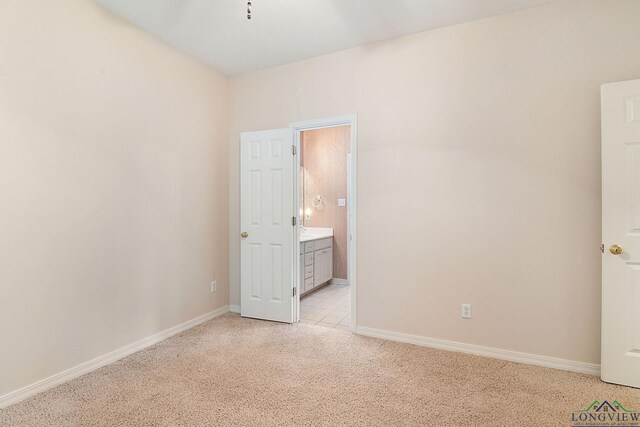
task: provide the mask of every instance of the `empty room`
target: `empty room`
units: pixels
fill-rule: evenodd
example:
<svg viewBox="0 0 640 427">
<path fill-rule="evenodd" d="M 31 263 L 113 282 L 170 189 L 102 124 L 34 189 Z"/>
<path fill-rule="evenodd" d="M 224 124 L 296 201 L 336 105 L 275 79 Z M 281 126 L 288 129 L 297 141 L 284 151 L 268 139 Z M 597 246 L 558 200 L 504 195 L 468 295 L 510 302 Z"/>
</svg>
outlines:
<svg viewBox="0 0 640 427">
<path fill-rule="evenodd" d="M 640 0 L 0 0 L 0 426 L 640 426 L 640 152 Z"/>
</svg>

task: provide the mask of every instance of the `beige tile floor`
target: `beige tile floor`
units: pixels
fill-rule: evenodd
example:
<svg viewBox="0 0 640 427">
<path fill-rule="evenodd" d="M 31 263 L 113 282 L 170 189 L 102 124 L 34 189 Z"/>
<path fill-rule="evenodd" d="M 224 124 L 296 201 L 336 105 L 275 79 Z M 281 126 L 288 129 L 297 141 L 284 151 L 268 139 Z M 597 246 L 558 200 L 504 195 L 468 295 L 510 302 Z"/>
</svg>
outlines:
<svg viewBox="0 0 640 427">
<path fill-rule="evenodd" d="M 346 330 L 350 330 L 350 326 L 351 290 L 349 285 L 344 285 L 330 284 L 312 293 L 302 297 L 300 310 L 301 322 L 307 324 Z"/>
</svg>

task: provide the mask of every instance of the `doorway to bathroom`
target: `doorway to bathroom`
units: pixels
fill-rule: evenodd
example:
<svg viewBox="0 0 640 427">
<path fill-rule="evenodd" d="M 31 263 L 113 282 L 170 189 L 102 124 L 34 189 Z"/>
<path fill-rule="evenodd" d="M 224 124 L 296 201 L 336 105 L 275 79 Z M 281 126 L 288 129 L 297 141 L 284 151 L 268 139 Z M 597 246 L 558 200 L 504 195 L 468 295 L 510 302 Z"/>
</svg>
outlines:
<svg viewBox="0 0 640 427">
<path fill-rule="evenodd" d="M 355 143 L 355 116 L 345 116 L 340 118 L 310 121 L 292 125 L 295 146 L 299 154 L 296 158 L 297 168 L 296 196 L 298 209 L 299 234 L 298 257 L 298 297 L 295 302 L 298 321 L 302 323 L 323 327 L 355 331 Z"/>
<path fill-rule="evenodd" d="M 305 323 L 316 323 L 356 331 L 356 230 L 356 116 L 350 115 L 291 124 L 289 128 L 244 132 L 240 136 L 240 267 L 241 303 L 239 310 L 243 317 L 290 323 L 306 319 Z M 336 172 L 338 163 L 342 172 Z"/>
</svg>

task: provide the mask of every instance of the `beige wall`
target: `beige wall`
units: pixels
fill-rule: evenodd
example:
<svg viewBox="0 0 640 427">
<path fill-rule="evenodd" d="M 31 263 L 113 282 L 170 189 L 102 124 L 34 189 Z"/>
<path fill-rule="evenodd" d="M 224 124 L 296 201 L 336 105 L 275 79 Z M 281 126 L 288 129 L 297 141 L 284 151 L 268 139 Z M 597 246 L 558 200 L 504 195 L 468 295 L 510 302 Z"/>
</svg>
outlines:
<svg viewBox="0 0 640 427">
<path fill-rule="evenodd" d="M 230 214 L 231 236 L 238 236 L 238 140 L 240 131 L 285 127 L 292 122 L 350 113 L 358 113 L 358 297 L 358 325 L 593 363 L 599 362 L 600 308 L 600 193 L 599 86 L 606 82 L 640 78 L 640 57 L 638 53 L 640 2 L 633 0 L 573 0 L 362 47 L 231 79 L 231 199 Z M 239 239 L 231 238 L 231 303 L 239 304 Z M 473 303 L 473 320 L 460 319 L 460 303 Z"/>
<path fill-rule="evenodd" d="M 0 0 L 0 348 L 0 396 L 228 304 L 228 79 L 105 12 L 90 0 Z M 218 280 L 218 293 L 210 294 L 208 285 L 213 276 Z"/>
<path fill-rule="evenodd" d="M 305 131 L 301 133 L 301 164 L 304 169 L 304 225 L 308 227 L 324 227 L 333 229 L 333 278 L 348 279 L 347 217 L 347 206 L 338 206 L 338 198 L 347 199 L 347 162 L 350 149 L 351 126 L 346 126 L 335 127 Z M 322 196 L 322 202 L 317 208 L 313 207 L 313 199 L 318 195 Z M 306 209 L 310 209 L 310 218 L 306 219 Z"/>
</svg>

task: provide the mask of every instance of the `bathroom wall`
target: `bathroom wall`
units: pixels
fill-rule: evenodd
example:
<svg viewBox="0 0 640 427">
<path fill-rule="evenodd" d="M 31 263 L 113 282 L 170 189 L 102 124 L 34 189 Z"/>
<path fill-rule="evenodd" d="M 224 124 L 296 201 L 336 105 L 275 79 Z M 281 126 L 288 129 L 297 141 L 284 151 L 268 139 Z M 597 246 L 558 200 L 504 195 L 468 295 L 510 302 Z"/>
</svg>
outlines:
<svg viewBox="0 0 640 427">
<path fill-rule="evenodd" d="M 640 78 L 640 57 L 638 53 L 640 0 L 568 0 L 523 11 L 377 43 L 231 79 L 231 216 L 231 234 L 239 235 L 238 139 L 240 132 L 285 127 L 294 122 L 354 113 L 358 114 L 357 167 L 357 318 L 358 326 L 593 363 L 600 361 L 601 255 L 600 116 L 600 84 Z M 232 305 L 239 302 L 239 241 L 231 238 Z M 460 319 L 461 303 L 473 303 L 473 319 Z"/>
<path fill-rule="evenodd" d="M 302 164 L 304 168 L 304 201 L 305 214 L 304 225 L 310 227 L 326 227 L 334 229 L 333 265 L 333 277 L 347 280 L 347 206 L 338 207 L 338 198 L 347 199 L 347 156 L 350 151 L 350 139 L 351 131 L 349 126 L 336 127 L 313 130 L 302 132 L 301 139 Z M 312 201 L 316 195 L 322 196 L 322 202 L 317 209 L 312 206 Z M 306 219 L 306 209 L 310 209 L 310 219 Z"/>
<path fill-rule="evenodd" d="M 228 78 L 208 66 L 172 48 L 87 0 L 0 0 L 0 396 L 76 366 L 147 337 L 228 305 Z M 218 279 L 218 291 L 210 294 L 210 280 Z"/>
</svg>

